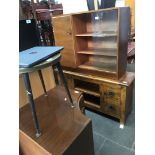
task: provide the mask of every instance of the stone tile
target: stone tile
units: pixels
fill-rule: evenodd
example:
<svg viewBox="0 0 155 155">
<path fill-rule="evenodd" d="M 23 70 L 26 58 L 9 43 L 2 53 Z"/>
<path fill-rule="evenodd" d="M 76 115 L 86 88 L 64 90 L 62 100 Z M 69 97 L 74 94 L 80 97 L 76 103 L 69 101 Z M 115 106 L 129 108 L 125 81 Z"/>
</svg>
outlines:
<svg viewBox="0 0 155 155">
<path fill-rule="evenodd" d="M 135 150 L 135 141 L 132 146 L 132 150 L 136 151 Z"/>
<path fill-rule="evenodd" d="M 95 133 L 93 133 L 94 145 L 95 154 L 96 154 L 104 143 L 105 142 L 105 138 L 104 138 L 101 136 Z"/>
<path fill-rule="evenodd" d="M 127 64 L 127 71 L 130 72 L 135 72 L 135 63 L 131 63 L 133 64 Z"/>
<path fill-rule="evenodd" d="M 106 140 L 105 144 L 103 146 L 96 155 L 135 155 L 135 152 L 131 150 L 121 146 L 108 140 Z"/>
<path fill-rule="evenodd" d="M 113 120 L 105 117 L 103 116 L 90 111 L 86 110 L 86 115 L 92 119 L 93 130 L 98 133 L 102 135 L 103 135 L 103 137 L 110 139 L 121 145 L 123 145 L 129 148 L 131 148 L 133 143 L 135 139 L 135 131 L 134 114 L 132 113 L 130 114 L 128 118 L 125 127 L 124 125 L 124 129 L 120 129 L 119 126 L 120 125 L 119 122 Z"/>
</svg>

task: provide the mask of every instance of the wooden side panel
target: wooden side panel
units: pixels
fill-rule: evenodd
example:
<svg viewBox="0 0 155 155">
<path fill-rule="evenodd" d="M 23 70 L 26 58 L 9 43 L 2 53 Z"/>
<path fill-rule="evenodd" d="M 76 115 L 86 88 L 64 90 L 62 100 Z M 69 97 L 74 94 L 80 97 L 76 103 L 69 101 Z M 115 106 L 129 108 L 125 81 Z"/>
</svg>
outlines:
<svg viewBox="0 0 155 155">
<path fill-rule="evenodd" d="M 130 26 L 130 8 L 128 7 L 124 8 L 119 8 L 119 35 L 119 39 L 118 44 L 119 42 L 118 53 L 118 57 L 117 64 L 118 62 L 117 70 L 118 74 L 117 77 L 118 79 L 124 75 L 126 71 L 127 61 L 127 55 L 128 41 L 128 37 Z"/>
<path fill-rule="evenodd" d="M 89 123 L 86 127 L 77 138 L 71 145 L 71 146 L 68 150 L 67 149 L 63 155 L 73 155 L 77 154 L 82 155 L 95 155 L 94 150 L 93 136 L 92 131 L 92 122 L 89 122 Z"/>
<path fill-rule="evenodd" d="M 134 33 L 135 27 L 135 0 L 125 0 L 125 4 L 126 6 L 130 6 L 131 10 L 131 31 L 133 31 Z"/>
<path fill-rule="evenodd" d="M 62 55 L 61 62 L 62 66 L 64 66 L 74 68 L 76 67 L 76 56 L 74 50 L 74 43 L 72 33 L 72 23 L 70 14 L 65 16 L 55 17 L 52 20 L 53 28 L 54 32 L 55 42 L 56 46 L 63 46 L 64 48 L 63 52 L 62 50 Z"/>
<path fill-rule="evenodd" d="M 23 155 L 51 155 L 53 154 L 49 153 L 42 147 L 27 135 L 23 132 L 21 130 L 19 134 L 20 144 L 20 150 L 22 154 Z"/>
</svg>

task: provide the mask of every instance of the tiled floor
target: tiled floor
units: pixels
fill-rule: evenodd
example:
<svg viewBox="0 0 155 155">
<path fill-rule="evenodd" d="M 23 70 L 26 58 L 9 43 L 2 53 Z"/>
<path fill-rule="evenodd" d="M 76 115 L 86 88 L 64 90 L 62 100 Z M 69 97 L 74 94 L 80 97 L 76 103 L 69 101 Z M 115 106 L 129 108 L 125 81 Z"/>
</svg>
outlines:
<svg viewBox="0 0 155 155">
<path fill-rule="evenodd" d="M 93 129 L 94 145 L 95 151 L 95 155 L 134 155 L 135 153 L 135 108 L 135 92 L 133 89 L 133 97 L 132 102 L 133 106 L 131 114 L 129 115 L 126 123 L 123 129 L 119 128 L 119 122 L 115 121 L 98 114 L 88 110 L 86 110 L 86 115 L 92 119 Z M 134 73 L 134 64 L 129 64 L 127 68 L 128 71 L 133 71 Z"/>
</svg>

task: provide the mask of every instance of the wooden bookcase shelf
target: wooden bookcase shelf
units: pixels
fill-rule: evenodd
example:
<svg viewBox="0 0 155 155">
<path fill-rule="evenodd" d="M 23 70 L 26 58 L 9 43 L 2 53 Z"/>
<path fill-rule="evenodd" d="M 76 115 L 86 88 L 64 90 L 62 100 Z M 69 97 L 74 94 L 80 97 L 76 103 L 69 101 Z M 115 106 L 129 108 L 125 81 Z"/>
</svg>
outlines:
<svg viewBox="0 0 155 155">
<path fill-rule="evenodd" d="M 83 93 L 84 99 L 87 104 L 89 104 L 93 105 L 97 107 L 100 107 L 100 97 L 96 97 L 96 96 L 85 93 Z"/>
<path fill-rule="evenodd" d="M 108 31 L 104 32 L 95 32 L 89 33 L 91 32 L 87 33 L 77 34 L 74 36 L 81 37 L 116 37 L 117 35 L 117 33 L 112 31 Z"/>
<path fill-rule="evenodd" d="M 94 110 L 99 110 L 100 108 L 101 107 L 93 102 L 87 101 L 85 100 L 84 102 L 85 106 Z"/>
<path fill-rule="evenodd" d="M 100 96 L 99 87 L 99 85 L 90 83 L 85 81 L 82 81 L 77 79 L 74 81 L 75 85 L 75 89 L 86 93 L 87 94 L 88 94 L 98 97 Z"/>
<path fill-rule="evenodd" d="M 108 56 L 117 57 L 116 50 L 115 48 L 109 48 L 95 49 L 90 49 L 92 48 L 88 49 L 76 52 L 79 54 L 96 55 L 99 56 Z"/>
<path fill-rule="evenodd" d="M 112 78 L 118 79 L 124 75 L 126 70 L 127 56 L 128 35 L 130 26 L 130 7 L 123 7 L 119 8 L 100 9 L 102 10 L 84 12 L 67 15 L 60 16 L 56 17 L 53 17 L 53 23 L 54 33 L 56 45 L 60 46 L 64 46 L 64 52 L 62 52 L 62 66 L 72 68 L 83 71 L 88 71 L 86 72 L 92 75 L 94 71 L 96 75 L 101 76 L 106 76 Z"/>
</svg>

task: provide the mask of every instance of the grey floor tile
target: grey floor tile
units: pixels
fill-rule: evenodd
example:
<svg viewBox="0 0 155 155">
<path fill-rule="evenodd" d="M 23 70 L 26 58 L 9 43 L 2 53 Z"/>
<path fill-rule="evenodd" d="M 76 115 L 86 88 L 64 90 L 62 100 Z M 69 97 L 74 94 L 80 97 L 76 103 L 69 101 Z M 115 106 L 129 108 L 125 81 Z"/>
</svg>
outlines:
<svg viewBox="0 0 155 155">
<path fill-rule="evenodd" d="M 135 63 L 131 63 L 133 64 L 127 64 L 127 71 L 131 72 L 135 72 Z"/>
<path fill-rule="evenodd" d="M 132 113 L 129 116 L 126 124 L 124 128 L 125 129 L 120 129 L 119 126 L 120 125 L 119 122 L 112 120 L 103 116 L 97 114 L 93 112 L 86 110 L 86 115 L 92 119 L 93 130 L 98 133 L 102 135 L 106 138 L 110 139 L 118 143 L 127 147 L 131 148 L 135 138 L 135 132 L 134 117 Z"/>
<path fill-rule="evenodd" d="M 135 141 L 132 146 L 132 150 L 136 151 L 135 150 Z"/>
<path fill-rule="evenodd" d="M 93 133 L 94 145 L 95 155 L 97 153 L 104 143 L 105 142 L 105 138 L 104 138 L 101 136 L 95 133 Z"/>
<path fill-rule="evenodd" d="M 135 152 L 119 145 L 108 140 L 107 140 L 103 146 L 96 155 L 134 155 L 135 153 Z"/>
</svg>

